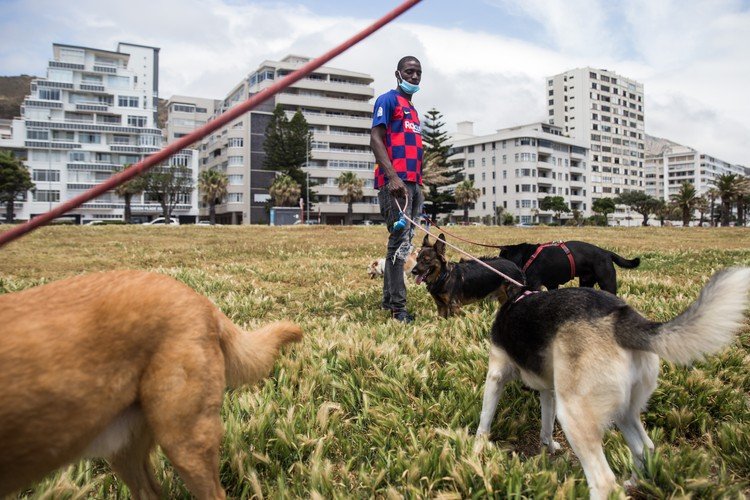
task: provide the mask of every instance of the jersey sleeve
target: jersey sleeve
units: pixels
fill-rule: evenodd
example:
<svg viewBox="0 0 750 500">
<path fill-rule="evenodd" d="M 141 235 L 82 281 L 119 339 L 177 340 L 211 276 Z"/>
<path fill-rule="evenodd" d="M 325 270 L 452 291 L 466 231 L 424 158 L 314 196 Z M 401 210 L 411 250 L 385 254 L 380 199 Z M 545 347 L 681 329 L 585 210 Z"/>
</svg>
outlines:
<svg viewBox="0 0 750 500">
<path fill-rule="evenodd" d="M 374 128 L 381 125 L 387 127 L 395 107 L 395 99 L 393 99 L 393 95 L 389 92 L 378 97 L 375 103 L 373 111 L 373 115 L 372 128 Z"/>
</svg>

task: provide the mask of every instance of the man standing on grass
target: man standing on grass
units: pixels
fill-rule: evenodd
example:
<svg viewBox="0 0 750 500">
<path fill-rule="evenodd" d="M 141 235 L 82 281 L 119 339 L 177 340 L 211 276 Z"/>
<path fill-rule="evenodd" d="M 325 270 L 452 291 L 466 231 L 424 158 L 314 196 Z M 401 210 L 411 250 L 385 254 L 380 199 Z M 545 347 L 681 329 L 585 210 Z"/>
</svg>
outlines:
<svg viewBox="0 0 750 500">
<path fill-rule="evenodd" d="M 417 222 L 422 211 L 423 197 L 420 187 L 422 183 L 422 158 L 423 154 L 420 121 L 416 110 L 411 103 L 412 95 L 418 91 L 422 73 L 421 65 L 418 59 L 411 55 L 399 60 L 395 74 L 398 86 L 377 98 L 374 107 L 370 144 L 376 160 L 374 188 L 379 190 L 378 199 L 381 213 L 384 218 L 390 234 L 388 240 L 384 276 L 382 308 L 390 310 L 394 320 L 411 323 L 414 318 L 406 310 L 406 290 L 403 273 L 403 265 L 410 252 L 414 228 L 407 222 L 402 223 L 396 199 L 408 217 Z"/>
</svg>

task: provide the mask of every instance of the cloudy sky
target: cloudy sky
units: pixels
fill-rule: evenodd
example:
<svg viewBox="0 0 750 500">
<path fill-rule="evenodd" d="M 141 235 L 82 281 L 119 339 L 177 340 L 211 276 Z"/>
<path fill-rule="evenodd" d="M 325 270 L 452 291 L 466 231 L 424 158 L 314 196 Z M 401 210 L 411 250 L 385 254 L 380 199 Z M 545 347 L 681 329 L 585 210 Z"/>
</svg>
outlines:
<svg viewBox="0 0 750 500">
<path fill-rule="evenodd" d="M 394 87 L 393 67 L 398 58 L 409 53 L 421 59 L 424 71 L 421 91 L 415 96 L 415 105 L 423 112 L 434 106 L 443 113 L 450 132 L 458 121 L 474 120 L 476 133 L 545 119 L 545 77 L 576 67 L 606 68 L 644 83 L 646 132 L 696 148 L 730 162 L 750 166 L 750 97 L 750 0 L 424 0 L 408 13 L 328 64 L 373 75 L 377 94 Z M 119 41 L 160 47 L 160 95 L 165 99 L 175 94 L 223 98 L 232 86 L 266 59 L 277 59 L 289 54 L 319 56 L 399 4 L 398 0 L 128 0 L 0 0 L 0 28 L 4 42 L 0 46 L 0 75 L 28 74 L 43 76 L 55 42 L 114 50 Z"/>
</svg>

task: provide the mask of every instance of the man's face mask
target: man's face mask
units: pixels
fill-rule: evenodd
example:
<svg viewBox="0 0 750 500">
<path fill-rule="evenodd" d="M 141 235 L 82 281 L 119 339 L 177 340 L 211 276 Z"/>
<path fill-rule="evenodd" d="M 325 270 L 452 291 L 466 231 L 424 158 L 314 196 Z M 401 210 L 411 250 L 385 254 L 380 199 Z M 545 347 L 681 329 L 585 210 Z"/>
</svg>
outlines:
<svg viewBox="0 0 750 500">
<path fill-rule="evenodd" d="M 402 90 L 408 94 L 413 94 L 419 91 L 420 88 L 419 85 L 415 85 L 410 83 L 405 80 L 399 70 L 399 76 L 401 79 L 399 82 L 399 86 Z"/>
</svg>

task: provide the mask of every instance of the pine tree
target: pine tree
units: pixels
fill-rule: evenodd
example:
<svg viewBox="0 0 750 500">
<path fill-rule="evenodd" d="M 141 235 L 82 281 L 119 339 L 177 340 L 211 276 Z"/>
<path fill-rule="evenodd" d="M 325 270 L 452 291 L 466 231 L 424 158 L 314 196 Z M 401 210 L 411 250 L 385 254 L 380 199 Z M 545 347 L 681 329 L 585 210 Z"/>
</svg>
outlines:
<svg viewBox="0 0 750 500">
<path fill-rule="evenodd" d="M 443 129 L 445 123 L 441 121 L 443 116 L 437 109 L 433 108 L 426 113 L 422 124 L 423 156 L 423 176 L 426 189 L 425 196 L 426 207 L 433 220 L 437 219 L 438 214 L 452 212 L 457 206 L 454 195 L 447 191 L 441 191 L 437 188 L 459 182 L 461 169 L 451 167 L 448 162 L 450 146 L 447 142 L 448 134 Z"/>
<path fill-rule="evenodd" d="M 306 202 L 314 201 L 314 193 L 310 192 L 311 200 L 307 201 L 307 176 L 302 168 L 311 154 L 312 133 L 308 124 L 301 111 L 297 111 L 289 121 L 283 108 L 279 103 L 276 107 L 266 130 L 264 148 L 266 155 L 264 166 L 269 169 L 278 171 L 290 177 L 301 186 L 301 193 Z"/>
</svg>

